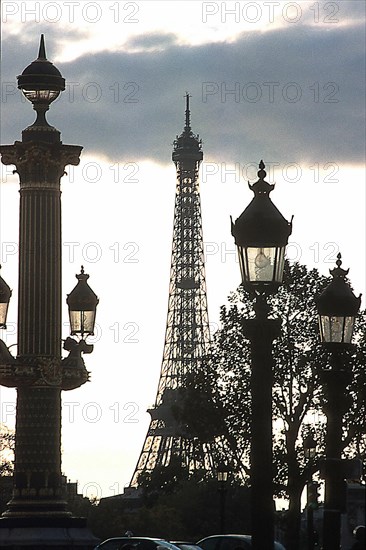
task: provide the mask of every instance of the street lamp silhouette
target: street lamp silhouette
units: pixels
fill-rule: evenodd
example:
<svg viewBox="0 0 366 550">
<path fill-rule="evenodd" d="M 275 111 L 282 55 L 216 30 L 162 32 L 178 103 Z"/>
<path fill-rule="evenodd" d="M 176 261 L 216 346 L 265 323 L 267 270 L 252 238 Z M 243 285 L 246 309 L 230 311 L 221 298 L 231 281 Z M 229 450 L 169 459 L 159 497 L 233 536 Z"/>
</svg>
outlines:
<svg viewBox="0 0 366 550">
<path fill-rule="evenodd" d="M 316 540 L 315 541 L 314 524 L 314 519 L 313 515 L 314 509 L 318 508 L 318 492 L 319 484 L 313 481 L 311 472 L 307 481 L 307 503 L 306 507 L 307 525 L 307 534 L 308 550 L 313 550 Z M 308 461 L 310 467 L 316 455 L 316 449 L 317 445 L 312 432 L 311 432 L 304 438 L 303 447 L 305 457 Z"/>
<path fill-rule="evenodd" d="M 226 525 L 225 518 L 226 520 L 226 507 L 227 485 L 229 473 L 228 468 L 225 463 L 219 463 L 216 472 L 217 474 L 218 488 L 220 496 L 220 533 L 223 534 L 225 533 Z"/>
<path fill-rule="evenodd" d="M 93 333 L 97 298 L 90 288 L 94 300 L 78 310 L 71 303 L 72 334 L 79 334 L 74 322 L 78 316 L 81 328 L 81 341 L 68 337 L 64 343 L 64 348 L 71 353 L 62 359 L 61 348 L 61 307 L 62 297 L 61 280 L 62 276 L 61 255 L 61 195 L 60 182 L 66 166 L 78 164 L 82 146 L 62 144 L 60 132 L 47 122 L 45 115 L 50 105 L 65 88 L 65 81 L 60 72 L 46 57 L 44 38 L 41 34 L 38 56 L 18 77 L 18 87 L 32 104 L 37 114 L 35 122 L 22 131 L 22 140 L 10 145 L 1 145 L 2 164 L 15 166 L 20 182 L 18 327 L 17 358 L 11 355 L 5 343 L 0 340 L 0 384 L 17 388 L 15 455 L 12 497 L 0 521 L 0 546 L 64 549 L 73 546 L 94 547 L 97 539 L 87 530 L 85 518 L 73 518 L 67 506 L 64 482 L 61 470 L 61 391 L 78 388 L 90 378 L 81 355 L 92 351 L 92 347 L 82 337 Z M 5 328 L 10 289 L 6 283 L 0 278 L 0 326 Z M 82 273 L 81 277 L 85 283 L 88 276 Z"/>
<path fill-rule="evenodd" d="M 336 550 L 340 548 L 341 512 L 345 506 L 346 485 L 344 480 L 346 476 L 345 471 L 345 462 L 341 460 L 342 446 L 342 429 L 343 417 L 349 406 L 347 401 L 346 388 L 352 381 L 352 373 L 350 367 L 352 346 L 352 337 L 355 320 L 360 307 L 361 295 L 356 297 L 346 279 L 349 270 L 342 269 L 341 254 L 337 254 L 337 267 L 331 270 L 332 280 L 328 286 L 316 300 L 319 318 L 320 338 L 323 347 L 330 352 L 330 368 L 322 370 L 321 375 L 326 397 L 325 412 L 327 417 L 326 444 L 326 459 L 323 465 L 322 474 L 325 478 L 325 495 L 323 529 L 323 550 Z"/>
<path fill-rule="evenodd" d="M 251 421 L 251 486 L 252 528 L 252 547 L 256 550 L 272 550 L 274 546 L 274 521 L 272 439 L 272 341 L 280 335 L 281 319 L 267 319 L 270 309 L 266 299 L 267 295 L 275 293 L 282 282 L 287 241 L 292 229 L 292 222 L 287 222 L 268 196 L 275 186 L 265 181 L 266 174 L 263 161 L 259 163 L 258 181 L 249 187 L 254 193 L 254 198 L 232 226 L 232 231 L 237 247 L 243 287 L 255 298 L 255 318 L 244 320 L 243 325 L 244 335 L 250 340 L 252 363 L 250 387 L 252 412 Z"/>
</svg>

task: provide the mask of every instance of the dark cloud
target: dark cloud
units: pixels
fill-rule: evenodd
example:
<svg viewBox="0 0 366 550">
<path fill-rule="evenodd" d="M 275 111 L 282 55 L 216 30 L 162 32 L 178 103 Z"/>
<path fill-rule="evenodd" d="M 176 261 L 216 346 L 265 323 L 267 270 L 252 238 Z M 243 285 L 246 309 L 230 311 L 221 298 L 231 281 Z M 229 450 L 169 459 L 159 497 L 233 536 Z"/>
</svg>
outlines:
<svg viewBox="0 0 366 550">
<path fill-rule="evenodd" d="M 167 33 L 163 34 L 155 32 L 153 33 L 149 33 L 144 35 L 140 35 L 132 37 L 128 40 L 125 46 L 127 50 L 132 49 L 155 50 L 162 49 L 177 43 L 177 37 L 172 33 Z"/>
<path fill-rule="evenodd" d="M 134 161 L 149 157 L 160 162 L 170 162 L 171 143 L 184 126 L 184 94 L 187 89 L 191 93 L 192 127 L 203 138 L 205 158 L 219 162 L 249 162 L 264 158 L 270 161 L 363 162 L 365 143 L 364 121 L 364 29 L 360 19 L 356 25 L 333 25 L 328 29 L 321 26 L 291 26 L 262 33 L 244 33 L 234 42 L 187 46 L 178 45 L 174 35 L 154 33 L 130 39 L 128 46 L 140 50 L 134 53 L 128 51 L 102 52 L 84 55 L 69 63 L 57 64 L 68 84 L 68 88 L 51 108 L 48 118 L 62 133 L 64 142 L 84 144 L 85 151 L 102 153 L 113 160 Z M 20 36 L 11 36 L 3 42 L 3 98 L 2 143 L 19 139 L 21 129 L 32 120 L 30 106 L 21 104 L 18 94 L 14 93 L 15 76 L 36 56 L 37 44 L 23 48 Z M 61 36 L 49 33 L 47 37 L 48 58 L 52 60 L 53 42 Z M 61 39 L 77 40 L 75 32 Z"/>
</svg>

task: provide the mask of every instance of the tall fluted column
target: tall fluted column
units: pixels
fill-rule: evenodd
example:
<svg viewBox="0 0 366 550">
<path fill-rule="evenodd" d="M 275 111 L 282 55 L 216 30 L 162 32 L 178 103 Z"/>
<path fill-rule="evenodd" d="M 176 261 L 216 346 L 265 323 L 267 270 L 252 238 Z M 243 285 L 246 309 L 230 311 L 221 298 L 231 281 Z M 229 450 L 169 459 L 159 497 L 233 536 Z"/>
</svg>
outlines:
<svg viewBox="0 0 366 550">
<path fill-rule="evenodd" d="M 61 248 L 61 219 L 60 180 L 67 164 L 78 164 L 81 147 L 64 145 L 58 140 L 52 143 L 32 141 L 26 141 L 33 130 L 23 133 L 23 141 L 10 146 L 1 147 L 3 164 L 14 164 L 20 179 L 19 279 L 18 332 L 18 362 L 22 367 L 23 383 L 17 383 L 17 404 L 14 493 L 4 517 L 32 516 L 36 515 L 69 516 L 62 489 L 61 466 Z"/>
</svg>

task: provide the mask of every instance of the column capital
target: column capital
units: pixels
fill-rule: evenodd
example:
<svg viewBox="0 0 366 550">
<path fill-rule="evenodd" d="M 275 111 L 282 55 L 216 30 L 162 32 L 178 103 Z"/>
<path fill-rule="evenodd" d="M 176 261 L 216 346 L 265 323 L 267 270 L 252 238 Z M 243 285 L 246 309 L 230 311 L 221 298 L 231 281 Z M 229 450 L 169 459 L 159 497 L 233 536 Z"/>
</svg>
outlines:
<svg viewBox="0 0 366 550">
<path fill-rule="evenodd" d="M 13 172 L 19 174 L 21 189 L 33 187 L 38 188 L 46 188 L 58 186 L 61 178 L 65 173 L 65 169 L 66 165 L 78 165 L 80 161 L 80 156 L 83 146 L 71 145 L 65 145 L 61 143 L 31 142 L 27 142 L 15 141 L 14 145 L 4 145 L 0 146 L 1 160 L 4 165 L 15 165 L 17 169 Z"/>
</svg>

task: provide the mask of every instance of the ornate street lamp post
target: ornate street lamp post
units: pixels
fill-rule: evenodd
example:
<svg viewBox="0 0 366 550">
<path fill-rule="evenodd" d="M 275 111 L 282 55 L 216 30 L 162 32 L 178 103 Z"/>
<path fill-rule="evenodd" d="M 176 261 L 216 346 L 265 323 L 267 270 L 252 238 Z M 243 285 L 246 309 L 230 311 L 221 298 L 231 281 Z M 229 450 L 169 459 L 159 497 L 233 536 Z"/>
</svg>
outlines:
<svg viewBox="0 0 366 550">
<path fill-rule="evenodd" d="M 255 308 L 256 318 L 243 321 L 244 335 L 250 340 L 252 361 L 251 378 L 251 404 L 252 408 L 251 429 L 251 474 L 252 514 L 252 547 L 256 550 L 272 550 L 274 546 L 274 520 L 272 442 L 272 341 L 280 335 L 281 319 L 268 319 L 269 309 L 266 299 L 267 295 L 276 292 L 282 281 L 284 265 L 285 249 L 292 228 L 272 202 L 269 196 L 274 187 L 265 181 L 266 171 L 262 160 L 258 172 L 258 181 L 250 187 L 255 195 L 251 202 L 232 226 L 232 232 L 237 246 L 243 286 L 256 298 Z"/>
<path fill-rule="evenodd" d="M 322 382 L 325 388 L 326 401 L 325 410 L 327 418 L 326 447 L 326 459 L 324 465 L 325 489 L 325 496 L 323 530 L 323 550 L 336 550 L 340 548 L 341 510 L 344 506 L 345 479 L 344 467 L 341 459 L 342 445 L 342 429 L 343 417 L 348 407 L 345 388 L 352 382 L 352 373 L 349 368 L 352 337 L 355 319 L 359 309 L 361 300 L 361 294 L 357 299 L 345 279 L 348 271 L 341 269 L 341 254 L 338 254 L 337 267 L 330 271 L 333 278 L 330 284 L 316 300 L 319 317 L 320 337 L 322 345 L 331 353 L 330 358 L 331 367 L 322 371 Z"/>
<path fill-rule="evenodd" d="M 44 39 L 42 34 L 37 59 L 30 64 L 18 78 L 18 85 L 37 113 L 36 121 L 22 132 L 22 141 L 0 147 L 3 165 L 15 165 L 20 182 L 19 281 L 17 358 L 12 357 L 4 342 L 0 342 L 0 384 L 17 389 L 15 454 L 13 495 L 0 521 L 0 547 L 17 548 L 21 547 L 63 549 L 77 546 L 80 550 L 93 547 L 96 539 L 87 531 L 85 519 L 73 518 L 68 510 L 61 467 L 61 391 L 77 388 L 90 378 L 80 353 L 92 351 L 82 338 L 81 342 L 67 337 L 64 347 L 71 353 L 62 360 L 61 353 L 61 200 L 60 182 L 67 164 L 78 165 L 82 146 L 62 144 L 58 130 L 47 123 L 45 114 L 51 104 L 65 88 L 65 81 L 58 70 L 46 57 Z M 80 308 L 77 315 L 70 306 L 71 315 L 82 319 L 82 337 L 93 332 L 97 298 L 88 286 L 94 300 Z M 10 288 L 0 279 L 0 325 L 4 326 Z M 81 276 L 85 283 L 87 276 L 83 272 Z M 72 326 L 72 334 L 80 332 Z"/>
<path fill-rule="evenodd" d="M 220 533 L 223 534 L 225 533 L 226 502 L 228 477 L 229 473 L 228 468 L 225 463 L 220 463 L 217 467 L 217 474 L 218 488 L 220 496 Z"/>
</svg>

